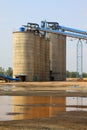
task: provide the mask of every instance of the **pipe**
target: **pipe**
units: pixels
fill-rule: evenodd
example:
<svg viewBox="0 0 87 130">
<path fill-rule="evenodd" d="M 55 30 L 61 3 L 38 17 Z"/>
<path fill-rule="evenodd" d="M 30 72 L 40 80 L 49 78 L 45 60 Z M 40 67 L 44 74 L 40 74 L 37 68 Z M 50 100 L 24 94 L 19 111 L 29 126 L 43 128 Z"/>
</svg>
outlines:
<svg viewBox="0 0 87 130">
<path fill-rule="evenodd" d="M 72 28 L 63 26 L 60 26 L 58 22 L 51 22 L 44 21 L 40 22 L 45 24 L 43 25 L 47 24 L 45 23 L 50 24 L 57 25 L 57 29 L 61 29 L 63 31 L 68 31 L 76 33 L 83 34 L 87 35 L 87 32 L 85 31 Z"/>
<path fill-rule="evenodd" d="M 45 28 L 40 28 L 40 31 L 48 32 L 49 33 L 60 34 L 70 37 L 82 39 L 87 40 L 87 35 L 77 34 L 66 32 L 61 31 L 57 30 L 52 30 Z"/>
<path fill-rule="evenodd" d="M 62 29 L 61 30 L 73 32 L 82 34 L 87 35 L 87 32 L 82 30 L 75 29 L 63 26 L 58 26 L 58 29 Z"/>
<path fill-rule="evenodd" d="M 27 23 L 27 25 L 34 25 L 39 27 L 40 26 L 36 23 L 29 23 L 31 22 Z"/>
</svg>

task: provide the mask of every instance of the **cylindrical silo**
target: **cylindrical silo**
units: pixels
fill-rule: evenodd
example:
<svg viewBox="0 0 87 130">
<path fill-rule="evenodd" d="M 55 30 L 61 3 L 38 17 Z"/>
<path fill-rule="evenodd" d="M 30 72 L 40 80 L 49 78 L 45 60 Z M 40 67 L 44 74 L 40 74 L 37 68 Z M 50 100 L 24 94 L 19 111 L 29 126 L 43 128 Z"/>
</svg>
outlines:
<svg viewBox="0 0 87 130">
<path fill-rule="evenodd" d="M 61 35 L 57 34 L 49 33 L 48 36 L 50 39 L 50 79 L 56 81 L 61 80 L 65 80 L 66 78 L 66 36 Z"/>
<path fill-rule="evenodd" d="M 13 35 L 13 76 L 16 77 L 20 77 L 23 79 L 21 80 L 28 81 L 45 81 L 46 79 L 46 77 L 43 77 L 42 79 L 42 71 L 44 71 L 44 75 L 48 74 L 47 77 L 47 81 L 49 78 L 49 66 L 45 72 L 46 65 L 47 65 L 48 67 L 49 62 L 49 56 L 46 56 L 50 53 L 47 51 L 49 51 L 48 47 L 49 41 L 44 38 L 43 37 L 43 41 L 42 39 L 39 35 L 35 35 L 32 31 L 24 31 L 22 32 L 14 32 Z M 46 51 L 46 53 L 42 51 L 42 50 Z M 43 59 L 42 61 L 42 57 L 46 57 Z M 43 46 L 40 45 L 43 44 Z M 44 64 L 47 64 L 45 65 L 44 67 Z M 41 65 L 42 63 L 42 67 Z"/>
<path fill-rule="evenodd" d="M 33 57 L 34 53 L 33 49 L 34 47 L 34 37 L 33 33 L 25 32 L 14 32 L 13 35 L 13 74 L 15 77 L 18 76 L 24 77 L 24 75 L 26 79 L 25 79 L 26 81 L 30 80 L 31 82 L 33 79 L 33 75 L 34 71 L 33 67 L 34 69 L 34 55 Z"/>
<path fill-rule="evenodd" d="M 40 66 L 41 72 L 40 70 L 41 74 L 40 72 L 41 77 L 41 81 L 43 81 L 44 78 L 44 81 L 49 81 L 50 79 L 50 74 L 49 76 L 50 72 L 50 68 L 49 70 L 50 66 L 49 61 L 49 40 L 47 39 L 43 40 L 45 39 L 42 37 L 40 39 L 40 59 L 41 63 L 40 61 Z"/>
</svg>

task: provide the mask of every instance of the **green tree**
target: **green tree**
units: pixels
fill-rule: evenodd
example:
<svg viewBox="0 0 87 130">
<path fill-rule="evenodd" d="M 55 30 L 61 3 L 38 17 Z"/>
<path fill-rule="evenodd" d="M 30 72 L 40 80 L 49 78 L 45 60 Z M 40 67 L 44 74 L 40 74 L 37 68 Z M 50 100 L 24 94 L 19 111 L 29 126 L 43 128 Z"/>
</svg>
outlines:
<svg viewBox="0 0 87 130">
<path fill-rule="evenodd" d="M 69 78 L 70 76 L 70 72 L 68 71 L 66 71 L 66 77 Z"/>
<path fill-rule="evenodd" d="M 83 72 L 83 78 L 87 78 L 87 73 Z"/>
<path fill-rule="evenodd" d="M 11 67 L 8 67 L 8 68 L 5 73 L 7 76 L 12 76 L 13 75 L 13 71 Z"/>
<path fill-rule="evenodd" d="M 0 67 L 0 74 L 4 74 L 5 72 L 4 68 Z"/>
</svg>

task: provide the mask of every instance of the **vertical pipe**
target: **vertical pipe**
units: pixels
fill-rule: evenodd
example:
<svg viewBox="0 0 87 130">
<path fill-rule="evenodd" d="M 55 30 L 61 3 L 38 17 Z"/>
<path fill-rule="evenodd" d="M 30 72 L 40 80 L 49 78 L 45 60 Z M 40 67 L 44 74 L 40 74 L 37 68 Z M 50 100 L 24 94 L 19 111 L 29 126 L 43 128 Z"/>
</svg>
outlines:
<svg viewBox="0 0 87 130">
<path fill-rule="evenodd" d="M 81 40 L 80 39 L 81 45 L 81 78 L 83 78 L 83 45 Z"/>
<path fill-rule="evenodd" d="M 77 68 L 76 73 L 76 77 L 78 80 L 78 44 L 77 42 L 76 53 L 77 53 L 76 58 L 77 62 L 76 60 L 76 70 Z"/>
<path fill-rule="evenodd" d="M 83 78 L 82 74 L 83 72 L 83 45 L 81 40 L 80 38 L 77 44 L 77 69 L 76 78 Z"/>
</svg>

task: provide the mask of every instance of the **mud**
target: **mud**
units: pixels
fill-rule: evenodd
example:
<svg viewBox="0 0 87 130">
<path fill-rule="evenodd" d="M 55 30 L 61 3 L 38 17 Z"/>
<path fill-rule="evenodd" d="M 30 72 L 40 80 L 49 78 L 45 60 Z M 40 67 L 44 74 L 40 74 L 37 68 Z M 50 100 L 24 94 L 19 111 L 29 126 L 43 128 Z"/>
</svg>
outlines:
<svg viewBox="0 0 87 130">
<path fill-rule="evenodd" d="M 63 111 L 63 112 L 59 114 L 57 110 L 56 111 L 54 115 L 54 109 L 53 112 L 53 116 L 49 117 L 38 118 L 30 119 L 15 119 L 10 120 L 0 121 L 0 130 L 39 130 L 86 130 L 87 128 L 87 102 L 85 99 L 87 98 L 87 82 L 70 82 L 66 81 L 68 82 L 44 82 L 38 83 L 40 82 L 23 83 L 0 83 L 0 95 L 3 96 L 29 96 L 29 97 L 33 96 L 37 97 L 39 96 L 43 97 L 43 96 L 47 97 L 49 96 L 54 98 L 55 97 L 64 97 L 62 98 L 70 97 L 77 98 L 77 101 L 81 103 L 78 104 L 78 103 L 68 105 L 69 109 L 71 107 L 76 109 L 74 109 L 67 111 Z M 15 110 L 15 112 L 10 112 L 6 114 L 9 116 L 14 116 L 18 115 L 18 117 L 22 114 L 18 114 Z M 54 100 L 53 103 L 54 106 L 57 102 L 57 101 Z M 64 105 L 60 104 L 61 107 L 63 107 L 67 105 Z M 78 98 L 81 98 L 81 100 L 78 100 Z M 56 108 L 60 106 L 57 104 L 59 106 L 55 106 Z M 82 101 L 84 98 L 84 100 L 82 103 Z M 50 103 L 48 106 L 51 105 Z M 80 104 L 83 103 L 83 104 L 84 105 Z M 52 108 L 54 107 L 52 106 L 51 106 Z M 55 104 L 54 103 L 55 101 Z M 29 103 L 28 104 L 29 106 Z M 46 105 L 45 106 L 46 108 Z"/>
</svg>

